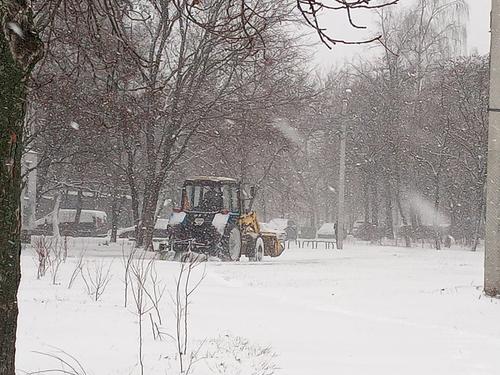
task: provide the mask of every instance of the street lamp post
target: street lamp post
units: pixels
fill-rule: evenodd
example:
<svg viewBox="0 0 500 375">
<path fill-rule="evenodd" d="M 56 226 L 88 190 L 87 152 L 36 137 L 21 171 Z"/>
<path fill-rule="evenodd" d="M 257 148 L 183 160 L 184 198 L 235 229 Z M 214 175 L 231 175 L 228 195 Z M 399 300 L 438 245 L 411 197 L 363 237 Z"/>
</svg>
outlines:
<svg viewBox="0 0 500 375">
<path fill-rule="evenodd" d="M 345 215 L 344 211 L 345 191 L 345 161 L 346 147 L 347 119 L 348 97 L 351 92 L 351 89 L 346 89 L 346 96 L 342 102 L 342 118 L 341 122 L 340 145 L 339 171 L 338 196 L 338 206 L 337 229 L 337 248 L 342 251 L 343 248 L 344 222 Z"/>
<path fill-rule="evenodd" d="M 490 81 L 489 110 L 489 133 L 487 177 L 486 222 L 485 264 L 484 281 L 484 290 L 487 295 L 494 296 L 500 295 L 500 197 L 500 0 L 492 0 L 491 25 Z"/>
</svg>

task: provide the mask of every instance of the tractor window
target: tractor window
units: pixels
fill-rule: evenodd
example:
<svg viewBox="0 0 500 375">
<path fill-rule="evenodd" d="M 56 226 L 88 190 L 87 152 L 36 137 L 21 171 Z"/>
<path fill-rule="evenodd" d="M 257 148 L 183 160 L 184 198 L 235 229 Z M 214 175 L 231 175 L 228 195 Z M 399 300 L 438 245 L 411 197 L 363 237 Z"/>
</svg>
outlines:
<svg viewBox="0 0 500 375">
<path fill-rule="evenodd" d="M 191 185 L 187 185 L 185 188 L 185 192 L 183 196 L 182 208 L 187 211 L 192 210 L 196 210 L 200 204 L 200 202 L 202 195 L 202 188 L 199 186 Z"/>
<path fill-rule="evenodd" d="M 199 186 L 193 186 L 192 189 L 193 190 L 191 198 L 191 207 L 196 210 L 198 207 L 199 209 L 200 202 L 202 198 L 202 188 Z"/>
<path fill-rule="evenodd" d="M 191 186 L 187 186 L 182 190 L 181 197 L 181 206 L 182 210 L 190 211 L 189 210 L 191 209 L 191 199 L 192 188 Z"/>
<path fill-rule="evenodd" d="M 222 189 L 223 189 L 222 193 L 223 201 L 223 209 L 225 209 L 231 211 L 232 211 L 231 206 L 231 195 L 230 186 L 227 185 L 223 185 Z"/>
<path fill-rule="evenodd" d="M 237 186 L 231 186 L 231 212 L 238 212 L 240 211 L 239 206 L 238 194 L 238 190 Z"/>
<path fill-rule="evenodd" d="M 221 188 L 217 186 L 209 185 L 201 186 L 203 185 L 186 185 L 185 190 L 185 198 L 183 204 L 183 209 L 194 211 L 220 211 L 223 207 L 223 198 Z"/>
<path fill-rule="evenodd" d="M 222 209 L 223 204 L 223 200 L 221 188 L 217 186 L 213 186 L 209 185 L 203 187 L 202 195 L 202 199 L 199 206 L 200 210 L 205 211 L 218 211 Z"/>
</svg>

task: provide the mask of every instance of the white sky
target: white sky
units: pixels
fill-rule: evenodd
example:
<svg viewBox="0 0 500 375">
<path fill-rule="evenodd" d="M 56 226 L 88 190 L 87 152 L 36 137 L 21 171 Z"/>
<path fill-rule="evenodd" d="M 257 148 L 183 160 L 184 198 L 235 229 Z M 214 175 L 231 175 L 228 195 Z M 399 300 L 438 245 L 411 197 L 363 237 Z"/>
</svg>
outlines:
<svg viewBox="0 0 500 375">
<path fill-rule="evenodd" d="M 468 48 L 469 52 L 477 52 L 480 54 L 485 54 L 489 52 L 490 34 L 489 35 L 490 21 L 491 0 L 466 0 L 469 4 L 469 19 L 467 27 L 468 33 Z M 358 56 L 362 56 L 366 57 L 373 53 L 375 45 L 351 46 L 340 45 L 334 46 L 332 51 L 322 44 L 318 43 L 314 48 L 315 52 L 314 62 L 323 70 L 328 70 L 333 66 L 341 66 L 343 62 L 355 60 Z M 340 13 L 322 21 L 322 25 L 330 31 L 329 34 L 352 40 L 361 35 L 347 25 L 344 14 Z M 359 23 L 369 26 L 370 21 L 375 19 L 375 15 L 373 14 L 356 14 L 355 18 Z M 412 0 L 400 0 L 400 5 L 395 5 L 395 7 L 403 6 Z M 365 36 L 373 35 L 373 30 L 369 30 Z"/>
</svg>

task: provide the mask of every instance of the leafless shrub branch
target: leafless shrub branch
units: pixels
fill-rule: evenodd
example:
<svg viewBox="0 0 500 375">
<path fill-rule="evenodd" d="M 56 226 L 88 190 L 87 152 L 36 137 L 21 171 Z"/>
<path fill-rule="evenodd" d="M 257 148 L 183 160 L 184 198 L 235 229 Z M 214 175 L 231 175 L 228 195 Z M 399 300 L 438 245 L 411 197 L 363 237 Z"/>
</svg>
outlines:
<svg viewBox="0 0 500 375">
<path fill-rule="evenodd" d="M 71 375 L 88 375 L 85 369 L 79 360 L 70 354 L 62 350 L 58 350 L 57 354 L 34 351 L 34 353 L 47 357 L 51 358 L 59 362 L 60 368 L 47 369 L 30 372 L 28 372 L 29 375 L 42 374 L 55 373 Z"/>
<path fill-rule="evenodd" d="M 86 263 L 85 270 L 82 269 L 80 273 L 85 284 L 87 292 L 95 301 L 98 301 L 106 289 L 111 279 L 110 271 L 111 271 L 112 262 L 111 261 L 106 269 L 104 260 L 93 264 L 92 270 L 88 263 Z"/>
<path fill-rule="evenodd" d="M 179 365 L 179 369 L 181 373 L 188 374 L 196 357 L 193 353 L 189 356 L 188 364 L 186 361 L 186 357 L 188 353 L 189 337 L 189 311 L 190 299 L 192 295 L 198 288 L 206 275 L 206 267 L 203 271 L 203 273 L 197 281 L 193 283 L 191 278 L 193 270 L 202 264 L 206 265 L 203 257 L 195 254 L 185 259 L 186 261 L 181 264 L 176 282 L 174 301 L 176 325 L 176 340 Z"/>
<path fill-rule="evenodd" d="M 33 248 L 37 256 L 37 280 L 44 276 L 47 270 L 48 266 L 48 259 L 50 256 L 52 245 L 52 240 L 44 236 L 40 236 L 33 239 Z"/>
<path fill-rule="evenodd" d="M 135 304 L 135 312 L 138 318 L 138 352 L 140 369 L 141 375 L 144 375 L 143 346 L 143 317 L 150 312 L 154 307 L 148 304 L 148 296 L 146 283 L 152 267 L 155 260 L 154 257 L 149 259 L 146 258 L 146 252 L 143 252 L 139 257 L 133 258 L 129 265 L 130 288 Z"/>
<path fill-rule="evenodd" d="M 59 270 L 61 265 L 64 261 L 64 244 L 62 247 L 57 239 L 56 239 L 50 249 L 49 255 L 47 259 L 48 264 L 51 275 L 52 284 L 56 286 Z"/>
<path fill-rule="evenodd" d="M 263 347 L 253 344 L 244 338 L 230 335 L 224 335 L 210 340 L 206 343 L 207 349 L 205 355 L 207 367 L 214 373 L 224 375 L 228 375 L 241 372 L 241 367 L 251 368 L 251 374 L 270 375 L 274 374 L 278 368 L 275 362 L 276 354 L 272 351 L 270 347 Z"/>
<path fill-rule="evenodd" d="M 122 249 L 121 247 L 122 255 L 122 261 L 124 268 L 124 307 L 127 307 L 128 299 L 128 292 L 130 276 L 129 274 L 131 265 L 134 257 L 135 252 L 135 248 L 132 248 L 128 254 L 126 253 L 124 248 L 124 244 L 122 244 Z"/>
<path fill-rule="evenodd" d="M 68 284 L 68 289 L 71 289 L 75 280 L 76 280 L 77 276 L 81 274 L 82 273 L 84 256 L 86 251 L 82 251 L 79 256 L 76 263 L 72 273 Z"/>
</svg>

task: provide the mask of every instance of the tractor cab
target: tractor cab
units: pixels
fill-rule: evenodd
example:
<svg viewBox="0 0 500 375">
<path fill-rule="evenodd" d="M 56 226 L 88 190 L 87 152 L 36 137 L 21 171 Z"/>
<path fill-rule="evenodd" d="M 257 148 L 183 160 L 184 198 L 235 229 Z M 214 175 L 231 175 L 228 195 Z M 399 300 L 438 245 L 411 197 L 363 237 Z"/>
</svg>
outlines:
<svg viewBox="0 0 500 375">
<path fill-rule="evenodd" d="M 186 180 L 182 189 L 181 207 L 181 211 L 188 212 L 222 212 L 240 214 L 240 187 L 236 180 L 227 178 L 205 177 L 197 177 Z"/>
<path fill-rule="evenodd" d="M 169 233 L 168 249 L 175 254 L 175 258 L 180 259 L 185 253 L 194 252 L 216 257 L 226 260 L 238 260 L 242 254 L 253 260 L 261 260 L 265 253 L 265 242 L 274 247 L 266 255 L 277 256 L 284 250 L 282 244 L 271 234 L 262 234 L 258 224 L 256 213 L 251 210 L 255 189 L 251 188 L 249 193 L 245 193 L 237 180 L 224 177 L 194 177 L 186 180 L 183 184 L 181 198 L 181 205 L 179 209 L 175 209 L 171 216 L 168 229 Z"/>
</svg>

